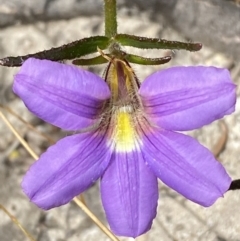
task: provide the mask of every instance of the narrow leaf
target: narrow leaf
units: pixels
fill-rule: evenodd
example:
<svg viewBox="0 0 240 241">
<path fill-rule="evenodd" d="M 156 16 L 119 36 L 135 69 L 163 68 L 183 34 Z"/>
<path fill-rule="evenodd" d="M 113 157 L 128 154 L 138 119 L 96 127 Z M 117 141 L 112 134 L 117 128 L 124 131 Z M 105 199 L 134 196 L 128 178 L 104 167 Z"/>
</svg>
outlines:
<svg viewBox="0 0 240 241">
<path fill-rule="evenodd" d="M 198 51 L 202 48 L 202 44 L 198 43 L 188 43 L 176 41 L 170 41 L 162 39 L 154 38 L 149 38 L 131 35 L 123 34 L 118 34 L 115 36 L 115 40 L 119 42 L 121 45 L 126 46 L 130 46 L 143 49 L 183 49 L 191 51 Z"/>
<path fill-rule="evenodd" d="M 126 60 L 132 63 L 143 65 L 157 65 L 164 64 L 170 61 L 172 57 L 168 56 L 160 58 L 145 58 L 140 56 L 129 54 L 128 53 L 125 57 Z"/>
<path fill-rule="evenodd" d="M 109 38 L 108 38 L 104 36 L 96 36 L 87 38 L 75 41 L 65 45 L 63 45 L 59 47 L 53 48 L 32 54 L 24 55 L 25 56 L 12 57 L 8 57 L 1 59 L 0 60 L 0 65 L 5 66 L 12 67 L 17 66 L 21 66 L 25 60 L 31 57 L 37 58 L 40 59 L 46 59 L 56 61 L 65 60 L 69 60 L 81 57 L 82 56 L 92 53 L 97 52 L 97 46 L 101 49 L 105 49 L 108 47 L 109 43 Z"/>
</svg>

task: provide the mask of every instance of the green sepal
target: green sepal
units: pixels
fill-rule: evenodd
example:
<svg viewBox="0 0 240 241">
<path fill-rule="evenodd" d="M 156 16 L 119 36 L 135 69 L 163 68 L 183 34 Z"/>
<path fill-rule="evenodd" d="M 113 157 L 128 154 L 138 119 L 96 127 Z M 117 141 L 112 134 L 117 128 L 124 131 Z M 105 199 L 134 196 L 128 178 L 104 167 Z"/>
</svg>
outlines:
<svg viewBox="0 0 240 241">
<path fill-rule="evenodd" d="M 0 60 L 0 65 L 5 66 L 12 67 L 17 66 L 21 66 L 25 60 L 31 57 L 37 58 L 40 59 L 46 59 L 54 61 L 69 60 L 73 59 L 78 58 L 85 55 L 97 52 L 97 46 L 101 49 L 106 49 L 108 46 L 110 42 L 109 38 L 104 36 L 95 36 L 93 37 L 85 38 L 80 40 L 69 43 L 70 44 L 63 45 L 59 47 L 53 48 L 32 54 L 22 56 L 14 57 L 8 57 L 1 59 Z"/>
<path fill-rule="evenodd" d="M 96 65 L 103 64 L 108 62 L 108 60 L 101 55 L 93 58 L 85 59 L 77 59 L 72 61 L 73 64 L 76 65 L 87 66 Z"/>
<path fill-rule="evenodd" d="M 123 46 L 129 46 L 144 49 L 183 49 L 191 51 L 198 51 L 202 48 L 202 44 L 198 43 L 188 43 L 176 41 L 170 41 L 162 39 L 154 38 L 149 38 L 131 35 L 123 34 L 118 34 L 113 38 Z"/>
<path fill-rule="evenodd" d="M 136 64 L 145 65 L 159 65 L 164 64 L 170 61 L 172 57 L 168 56 L 160 58 L 147 58 L 135 55 L 129 54 L 128 53 L 125 57 L 125 59 L 129 62 Z"/>
</svg>

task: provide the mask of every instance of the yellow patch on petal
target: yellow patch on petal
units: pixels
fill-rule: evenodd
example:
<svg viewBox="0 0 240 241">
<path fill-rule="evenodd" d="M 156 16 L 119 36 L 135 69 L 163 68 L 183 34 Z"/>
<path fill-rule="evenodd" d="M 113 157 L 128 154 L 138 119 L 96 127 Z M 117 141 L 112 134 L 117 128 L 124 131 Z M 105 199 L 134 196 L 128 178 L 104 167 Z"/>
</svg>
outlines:
<svg viewBox="0 0 240 241">
<path fill-rule="evenodd" d="M 136 135 L 132 118 L 131 113 L 128 112 L 123 110 L 124 111 L 119 111 L 116 115 L 116 124 L 114 134 L 114 140 L 116 144 L 116 150 L 122 152 L 129 152 L 135 149 L 136 147 Z M 123 107 L 124 109 L 127 107 Z"/>
</svg>

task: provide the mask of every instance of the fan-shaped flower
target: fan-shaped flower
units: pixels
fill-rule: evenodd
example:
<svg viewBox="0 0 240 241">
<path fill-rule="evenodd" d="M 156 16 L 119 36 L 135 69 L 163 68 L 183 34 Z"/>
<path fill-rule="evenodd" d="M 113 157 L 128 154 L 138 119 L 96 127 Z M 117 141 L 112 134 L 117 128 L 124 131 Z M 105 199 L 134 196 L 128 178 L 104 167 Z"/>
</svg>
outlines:
<svg viewBox="0 0 240 241">
<path fill-rule="evenodd" d="M 31 166 L 22 183 L 22 188 L 31 201 L 41 208 L 48 209 L 68 203 L 72 198 L 86 190 L 97 180 L 101 177 L 101 193 L 102 201 L 110 227 L 118 235 L 135 237 L 149 230 L 156 215 L 158 192 L 157 178 L 187 198 L 203 206 L 210 206 L 228 190 L 231 180 L 223 166 L 215 159 L 211 152 L 201 145 L 193 138 L 177 132 L 195 129 L 200 127 L 233 112 L 236 100 L 235 87 L 227 70 L 213 67 L 175 67 L 157 72 L 146 78 L 141 85 L 128 63 L 124 60 L 112 59 L 106 71 L 105 80 L 90 72 L 75 67 L 46 60 L 28 59 L 23 65 L 20 71 L 15 77 L 13 90 L 24 102 L 30 111 L 40 118 L 54 125 L 66 130 L 79 130 L 79 133 L 64 138 L 51 147 Z"/>
</svg>

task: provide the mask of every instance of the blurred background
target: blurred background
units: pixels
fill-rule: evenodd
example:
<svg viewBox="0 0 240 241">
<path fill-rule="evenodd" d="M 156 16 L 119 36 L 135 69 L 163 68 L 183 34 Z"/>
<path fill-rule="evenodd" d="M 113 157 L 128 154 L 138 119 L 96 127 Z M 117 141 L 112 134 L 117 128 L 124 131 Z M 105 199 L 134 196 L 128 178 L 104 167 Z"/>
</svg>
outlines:
<svg viewBox="0 0 240 241">
<path fill-rule="evenodd" d="M 141 81 L 151 73 L 159 69 L 179 65 L 199 65 L 224 67 L 229 69 L 235 83 L 239 85 L 240 79 L 240 2 L 232 0 L 134 0 L 118 0 L 118 15 L 119 33 L 126 33 L 149 37 L 156 37 L 171 40 L 202 42 L 203 48 L 200 52 L 174 51 L 149 51 L 126 48 L 129 52 L 148 57 L 158 57 L 172 54 L 174 59 L 169 63 L 161 66 L 147 67 L 132 65 Z M 103 34 L 104 30 L 102 0 L 23 0 L 0 0 L 0 58 L 8 56 L 17 56 L 44 50 L 62 45 L 81 38 Z M 34 161 L 6 126 L 0 118 L 0 203 L 8 209 L 38 241 L 80 241 L 109 240 L 92 222 L 80 208 L 73 203 L 46 212 L 42 211 L 29 202 L 26 196 L 22 193 L 20 185 L 23 175 Z M 151 230 L 136 240 L 187 241 L 240 241 L 240 191 L 230 192 L 220 199 L 210 208 L 203 208 L 185 199 L 159 182 L 159 197 L 158 213 Z M 239 99 L 234 114 L 201 129 L 189 133 L 214 152 L 225 167 L 233 179 L 240 178 L 240 106 Z M 0 67 L 0 104 L 5 105 L 13 110 L 39 130 L 49 135 L 56 140 L 70 134 L 47 124 L 30 114 L 22 103 L 12 92 L 12 81 L 19 68 Z M 15 127 L 39 156 L 49 145 L 47 140 L 30 130 L 14 116 L 6 111 L 1 109 Z M 21 241 L 27 239 L 15 225 L 10 221 L 9 217 L 0 210 L 0 241 Z M 106 224 L 105 216 L 101 206 L 98 182 L 84 194 L 88 207 Z M 102 75 L 106 65 L 91 67 L 90 70 Z M 119 240 L 131 240 L 126 237 Z M 237 88 L 238 100 L 240 92 Z"/>
</svg>

